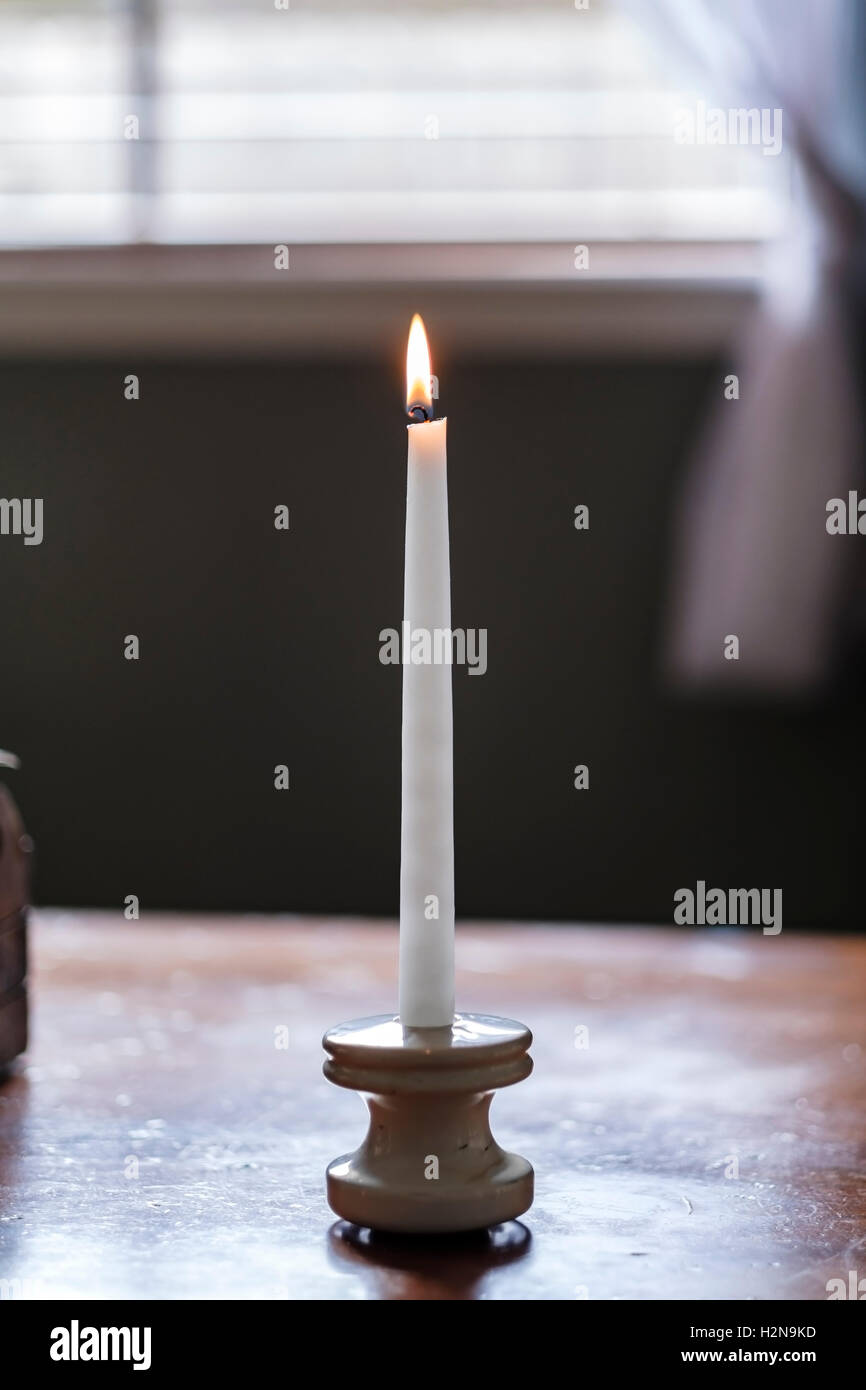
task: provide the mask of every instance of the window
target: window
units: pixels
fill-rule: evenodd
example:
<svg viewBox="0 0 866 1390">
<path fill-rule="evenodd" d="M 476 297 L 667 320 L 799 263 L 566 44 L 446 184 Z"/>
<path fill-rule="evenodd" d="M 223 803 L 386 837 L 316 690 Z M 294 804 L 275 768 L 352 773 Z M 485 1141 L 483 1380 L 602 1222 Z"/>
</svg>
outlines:
<svg viewBox="0 0 866 1390">
<path fill-rule="evenodd" d="M 241 0 L 30 0 L 2 0 L 0 15 L 0 244 L 9 247 L 157 243 L 570 242 L 598 240 L 759 240 L 776 232 L 785 217 L 787 158 L 767 159 L 754 146 L 682 146 L 673 136 L 677 110 L 695 99 L 672 86 L 639 26 L 610 0 L 593 0 L 585 11 L 571 1 L 389 0 L 368 4 L 336 0 Z"/>
</svg>

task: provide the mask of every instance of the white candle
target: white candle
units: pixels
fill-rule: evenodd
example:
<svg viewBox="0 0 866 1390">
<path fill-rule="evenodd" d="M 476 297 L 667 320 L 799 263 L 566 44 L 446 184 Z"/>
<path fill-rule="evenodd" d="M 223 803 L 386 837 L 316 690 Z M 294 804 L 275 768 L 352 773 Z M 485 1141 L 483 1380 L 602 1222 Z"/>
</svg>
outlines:
<svg viewBox="0 0 866 1390">
<path fill-rule="evenodd" d="M 403 645 L 402 786 L 399 1003 L 400 1023 L 410 1027 L 451 1026 L 454 1014 L 454 884 L 452 700 L 451 663 L 434 664 L 436 630 L 450 630 L 451 616 L 445 420 L 422 419 L 432 414 L 430 363 L 423 325 L 417 314 L 412 322 L 407 357 L 407 409 L 424 421 L 408 425 L 408 463 Z"/>
</svg>

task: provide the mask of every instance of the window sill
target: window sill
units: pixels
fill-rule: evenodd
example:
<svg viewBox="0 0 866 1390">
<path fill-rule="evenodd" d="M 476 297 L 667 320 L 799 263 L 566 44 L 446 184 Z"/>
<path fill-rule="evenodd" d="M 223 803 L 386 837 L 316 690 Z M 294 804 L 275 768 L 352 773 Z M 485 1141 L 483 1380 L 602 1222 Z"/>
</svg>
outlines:
<svg viewBox="0 0 866 1390">
<path fill-rule="evenodd" d="M 288 270 L 275 270 L 273 246 L 140 246 L 0 252 L 0 350 L 6 357 L 137 352 L 154 355 L 289 356 L 392 352 L 410 313 L 419 308 L 431 322 L 444 351 L 518 356 L 524 353 L 654 355 L 665 353 L 707 354 L 724 348 L 754 301 L 764 254 L 761 244 L 722 242 L 592 243 L 588 269 L 575 269 L 575 246 L 556 243 L 529 245 L 374 245 L 290 246 Z"/>
</svg>

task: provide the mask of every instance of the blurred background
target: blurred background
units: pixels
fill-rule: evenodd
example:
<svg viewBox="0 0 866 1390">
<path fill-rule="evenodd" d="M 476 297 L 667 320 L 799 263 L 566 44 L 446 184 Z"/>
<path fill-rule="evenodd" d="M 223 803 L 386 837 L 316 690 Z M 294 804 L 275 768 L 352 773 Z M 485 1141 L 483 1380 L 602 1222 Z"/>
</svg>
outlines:
<svg viewBox="0 0 866 1390">
<path fill-rule="evenodd" d="M 43 544 L 0 535 L 1 742 L 22 758 L 11 784 L 37 844 L 37 900 L 47 904 L 163 908 L 395 914 L 399 879 L 400 669 L 379 664 L 379 630 L 401 622 L 405 478 L 404 351 L 411 313 L 425 316 L 448 429 L 454 626 L 488 628 L 488 673 L 454 673 L 457 900 L 461 917 L 668 922 L 681 885 L 782 887 L 785 926 L 861 927 L 863 538 L 827 535 L 825 503 L 862 483 L 864 8 L 857 0 L 738 0 L 719 14 L 701 1 L 399 1 L 159 0 L 0 0 L 0 414 L 3 497 L 44 499 Z M 683 139 L 683 119 L 717 107 L 781 114 L 782 146 Z M 275 765 L 290 767 L 290 790 L 274 789 Z M 126 635 L 140 637 L 140 660 L 124 660 Z M 274 530 L 277 505 L 290 507 L 290 530 Z M 740 636 L 740 660 L 724 659 L 727 635 Z M 589 790 L 574 789 L 575 765 L 589 766 Z M 589 507 L 589 530 L 574 530 L 577 505 Z"/>
</svg>

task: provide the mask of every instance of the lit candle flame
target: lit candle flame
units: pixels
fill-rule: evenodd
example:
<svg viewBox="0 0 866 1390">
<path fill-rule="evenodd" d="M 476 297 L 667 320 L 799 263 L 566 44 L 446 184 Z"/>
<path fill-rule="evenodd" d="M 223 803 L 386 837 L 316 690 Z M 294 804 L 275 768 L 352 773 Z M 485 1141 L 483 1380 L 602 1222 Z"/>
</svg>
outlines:
<svg viewBox="0 0 866 1390">
<path fill-rule="evenodd" d="M 406 407 L 409 414 L 416 412 L 425 419 L 430 419 L 432 415 L 431 367 L 429 350 L 425 328 L 420 315 L 415 314 L 412 319 L 408 341 L 406 366 L 407 386 Z"/>
</svg>

